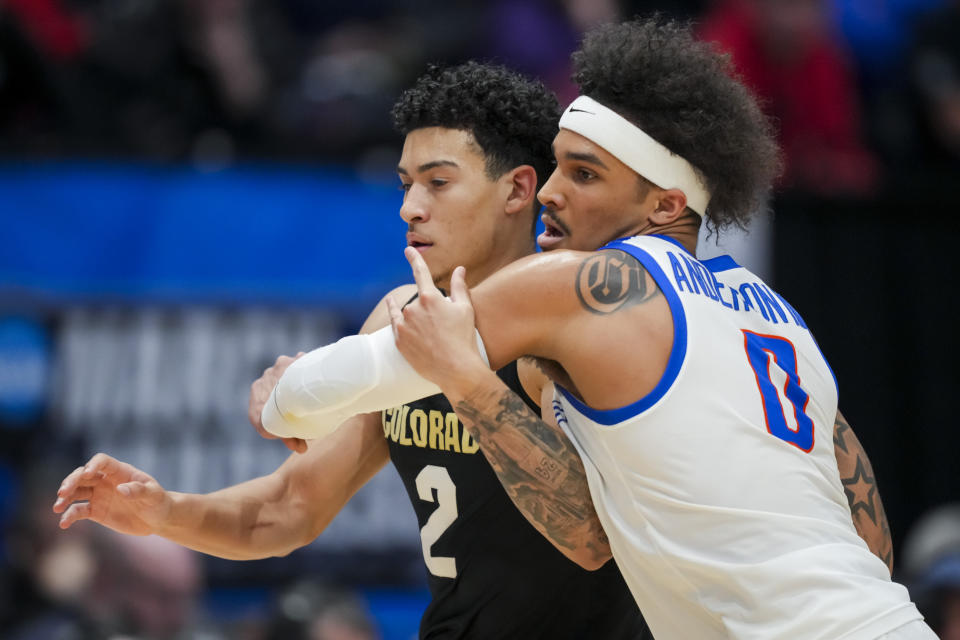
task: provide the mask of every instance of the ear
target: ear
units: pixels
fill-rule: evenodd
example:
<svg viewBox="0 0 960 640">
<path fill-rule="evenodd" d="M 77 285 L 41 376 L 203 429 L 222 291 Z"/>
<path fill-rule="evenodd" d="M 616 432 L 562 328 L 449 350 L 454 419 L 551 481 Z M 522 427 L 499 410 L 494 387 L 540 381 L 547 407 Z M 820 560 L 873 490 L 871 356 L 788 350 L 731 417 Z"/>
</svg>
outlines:
<svg viewBox="0 0 960 640">
<path fill-rule="evenodd" d="M 678 189 L 666 189 L 661 191 L 656 195 L 657 203 L 654 210 L 648 218 L 657 225 L 662 225 L 674 222 L 685 214 L 687 203 L 687 199 L 685 193 Z"/>
<path fill-rule="evenodd" d="M 537 192 L 537 177 L 535 169 L 529 165 L 522 165 L 513 169 L 504 177 L 508 182 L 510 191 L 505 204 L 505 210 L 507 214 L 513 214 L 530 210 Z"/>
</svg>

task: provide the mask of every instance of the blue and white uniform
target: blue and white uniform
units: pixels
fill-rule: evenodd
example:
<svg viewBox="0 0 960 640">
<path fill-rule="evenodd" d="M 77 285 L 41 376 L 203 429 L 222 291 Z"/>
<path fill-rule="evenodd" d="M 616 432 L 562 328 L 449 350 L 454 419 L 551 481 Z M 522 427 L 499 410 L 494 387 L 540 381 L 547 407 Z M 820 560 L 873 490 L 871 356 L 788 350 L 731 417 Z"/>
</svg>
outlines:
<svg viewBox="0 0 960 640">
<path fill-rule="evenodd" d="M 563 388 L 556 391 L 554 407 L 559 422 L 576 445 L 586 468 L 592 497 L 617 562 L 655 637 L 664 639 L 697 638 L 872 640 L 921 616 L 904 587 L 891 581 L 886 565 L 871 552 L 855 530 L 838 471 L 832 435 L 837 409 L 837 382 L 808 328 L 788 303 L 753 274 L 726 256 L 700 262 L 671 239 L 644 235 L 605 246 L 632 254 L 654 278 L 667 300 L 673 317 L 674 341 L 666 372 L 654 391 L 630 406 L 606 411 L 591 409 Z"/>
</svg>

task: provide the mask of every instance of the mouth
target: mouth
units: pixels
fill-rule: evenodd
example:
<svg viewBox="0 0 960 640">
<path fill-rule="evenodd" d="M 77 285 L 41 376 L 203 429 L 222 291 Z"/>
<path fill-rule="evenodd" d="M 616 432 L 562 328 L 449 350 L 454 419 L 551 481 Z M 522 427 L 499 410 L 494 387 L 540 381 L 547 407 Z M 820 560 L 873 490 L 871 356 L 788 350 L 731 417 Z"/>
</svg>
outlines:
<svg viewBox="0 0 960 640">
<path fill-rule="evenodd" d="M 556 248 L 566 239 L 569 234 L 564 225 L 558 220 L 554 218 L 548 213 L 544 213 L 541 217 L 544 227 L 544 232 L 538 236 L 537 242 L 541 249 L 547 251 Z"/>
<path fill-rule="evenodd" d="M 407 233 L 407 245 L 417 250 L 418 252 L 422 253 L 434 245 L 433 243 L 418 234 L 412 233 Z"/>
</svg>

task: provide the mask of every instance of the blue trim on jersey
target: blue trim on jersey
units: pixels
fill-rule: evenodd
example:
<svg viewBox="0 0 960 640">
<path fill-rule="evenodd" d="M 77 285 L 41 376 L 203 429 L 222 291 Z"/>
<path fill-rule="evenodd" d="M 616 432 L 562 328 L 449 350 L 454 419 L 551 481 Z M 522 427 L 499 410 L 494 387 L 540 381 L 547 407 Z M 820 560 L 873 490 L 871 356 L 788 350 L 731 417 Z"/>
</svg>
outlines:
<svg viewBox="0 0 960 640">
<path fill-rule="evenodd" d="M 815 346 L 820 354 L 822 359 L 828 370 L 833 378 L 837 392 L 838 399 L 839 397 L 839 384 L 836 376 L 833 370 L 812 333 L 808 331 Z"/>
<path fill-rule="evenodd" d="M 706 268 L 713 273 L 717 273 L 741 267 L 730 255 L 722 255 L 713 258 L 700 261 Z"/>
<path fill-rule="evenodd" d="M 670 242 L 678 247 L 682 250 L 689 255 L 692 255 L 679 241 L 671 237 L 665 235 L 657 234 L 650 234 L 649 237 L 653 237 Z M 610 243 L 600 249 L 607 248 L 613 248 L 609 245 L 616 243 L 624 242 L 630 238 L 622 238 Z"/>
<path fill-rule="evenodd" d="M 687 329 L 684 310 L 678 295 L 654 258 L 642 249 L 621 240 L 617 240 L 606 245 L 598 250 L 613 249 L 623 251 L 637 259 L 651 275 L 667 299 L 673 319 L 674 329 L 674 341 L 664 374 L 651 392 L 636 402 L 618 409 L 600 410 L 589 407 L 575 397 L 570 392 L 558 385 L 557 389 L 581 414 L 602 425 L 613 425 L 629 419 L 649 409 L 663 397 L 673 384 L 679 373 L 685 358 L 687 343 Z M 669 241 L 680 244 L 668 238 L 661 236 L 655 236 Z"/>
</svg>

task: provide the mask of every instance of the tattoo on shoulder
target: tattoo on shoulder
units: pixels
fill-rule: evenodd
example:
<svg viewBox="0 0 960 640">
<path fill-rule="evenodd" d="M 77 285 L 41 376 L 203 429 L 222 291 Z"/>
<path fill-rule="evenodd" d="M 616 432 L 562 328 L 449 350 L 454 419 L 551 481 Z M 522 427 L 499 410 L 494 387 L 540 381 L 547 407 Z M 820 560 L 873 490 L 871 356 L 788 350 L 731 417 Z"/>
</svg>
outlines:
<svg viewBox="0 0 960 640">
<path fill-rule="evenodd" d="M 593 313 L 601 315 L 609 314 L 626 307 L 645 303 L 659 294 L 659 289 L 655 286 L 649 286 L 646 271 L 637 260 L 622 251 L 606 250 L 590 256 L 582 262 L 577 274 L 576 285 L 577 295 L 584 308 Z"/>
</svg>

